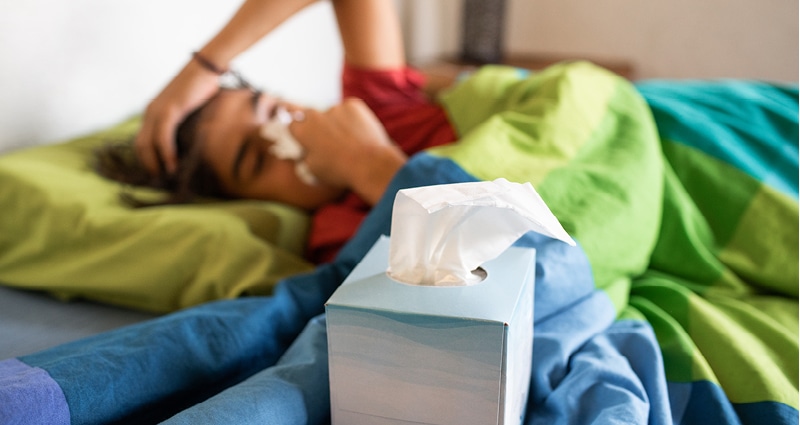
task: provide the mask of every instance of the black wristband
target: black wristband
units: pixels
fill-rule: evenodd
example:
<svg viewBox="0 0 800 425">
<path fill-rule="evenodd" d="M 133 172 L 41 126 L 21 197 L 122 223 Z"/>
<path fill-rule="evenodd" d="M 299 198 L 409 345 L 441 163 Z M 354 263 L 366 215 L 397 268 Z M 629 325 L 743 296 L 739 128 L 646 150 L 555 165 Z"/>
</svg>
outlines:
<svg viewBox="0 0 800 425">
<path fill-rule="evenodd" d="M 229 71 L 227 69 L 221 68 L 209 60 L 197 51 L 192 53 L 192 58 L 198 62 L 203 68 L 220 76 L 224 74 Z"/>
</svg>

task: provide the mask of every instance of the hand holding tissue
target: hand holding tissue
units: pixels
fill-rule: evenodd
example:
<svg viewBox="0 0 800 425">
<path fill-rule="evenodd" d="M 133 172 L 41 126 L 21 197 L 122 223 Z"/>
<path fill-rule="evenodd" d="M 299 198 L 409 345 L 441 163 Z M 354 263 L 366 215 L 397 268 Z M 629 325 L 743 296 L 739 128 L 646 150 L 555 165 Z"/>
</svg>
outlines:
<svg viewBox="0 0 800 425">
<path fill-rule="evenodd" d="M 424 187 L 399 191 L 395 198 L 390 239 L 381 237 L 326 303 L 332 424 L 414 424 L 458 425 L 519 424 L 523 420 L 530 379 L 533 337 L 533 295 L 535 271 L 535 248 L 510 247 L 523 233 L 532 230 L 575 244 L 530 185 L 501 181 L 468 183 Z M 486 275 L 472 272 L 480 268 Z"/>
</svg>

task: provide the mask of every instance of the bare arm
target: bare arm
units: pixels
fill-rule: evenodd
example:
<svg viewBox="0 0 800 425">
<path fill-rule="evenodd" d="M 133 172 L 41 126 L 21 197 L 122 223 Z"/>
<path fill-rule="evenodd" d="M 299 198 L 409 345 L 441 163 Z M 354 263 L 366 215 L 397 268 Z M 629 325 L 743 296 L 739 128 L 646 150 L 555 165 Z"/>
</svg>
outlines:
<svg viewBox="0 0 800 425">
<path fill-rule="evenodd" d="M 401 67 L 405 65 L 405 56 L 400 25 L 394 3 L 390 0 L 332 0 L 342 41 L 346 61 L 353 66 L 376 69 Z"/>
<path fill-rule="evenodd" d="M 395 174 L 407 160 L 406 155 L 388 136 L 379 121 L 362 101 L 354 99 L 346 99 L 343 103 L 319 115 L 308 118 L 326 121 L 329 126 L 318 138 L 303 134 L 308 154 L 306 162 L 315 174 L 326 177 L 335 184 L 351 190 L 369 204 L 374 205 L 379 201 Z M 349 65 L 361 68 L 378 69 L 400 68 L 406 64 L 400 25 L 394 4 L 391 0 L 332 0 L 344 49 L 345 60 Z"/>
</svg>

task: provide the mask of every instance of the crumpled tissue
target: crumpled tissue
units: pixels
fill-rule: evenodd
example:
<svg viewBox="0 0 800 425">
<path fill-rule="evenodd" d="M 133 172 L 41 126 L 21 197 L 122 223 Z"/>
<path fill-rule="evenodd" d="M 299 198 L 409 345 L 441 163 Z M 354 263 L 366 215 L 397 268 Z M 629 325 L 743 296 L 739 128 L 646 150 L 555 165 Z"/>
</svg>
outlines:
<svg viewBox="0 0 800 425">
<path fill-rule="evenodd" d="M 264 138 L 273 142 L 269 149 L 270 154 L 279 159 L 286 159 L 295 161 L 295 173 L 301 181 L 309 185 L 317 185 L 317 179 L 302 160 L 305 155 L 305 151 L 302 146 L 291 133 L 288 126 L 297 119 L 284 107 L 279 105 L 276 110 L 275 115 L 266 122 L 260 129 L 260 135 Z"/>
</svg>

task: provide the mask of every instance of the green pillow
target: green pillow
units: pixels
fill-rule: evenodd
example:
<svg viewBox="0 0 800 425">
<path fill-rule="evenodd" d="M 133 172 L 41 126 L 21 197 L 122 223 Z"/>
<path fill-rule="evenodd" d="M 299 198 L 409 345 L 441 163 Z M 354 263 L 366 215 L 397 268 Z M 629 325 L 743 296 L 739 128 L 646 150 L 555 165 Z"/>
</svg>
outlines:
<svg viewBox="0 0 800 425">
<path fill-rule="evenodd" d="M 133 118 L 104 131 L 62 143 L 19 150 L 0 156 L 0 283 L 15 287 L 47 291 L 62 298 L 80 297 L 106 303 L 154 312 L 167 312 L 212 300 L 252 294 L 268 294 L 279 279 L 312 269 L 312 265 L 302 258 L 310 217 L 304 212 L 281 204 L 257 201 L 228 201 L 134 209 L 122 202 L 119 196 L 122 186 L 95 173 L 92 168 L 93 150 L 101 144 L 132 137 L 138 129 L 139 118 Z M 134 195 L 156 194 L 152 189 L 134 189 Z"/>
</svg>

